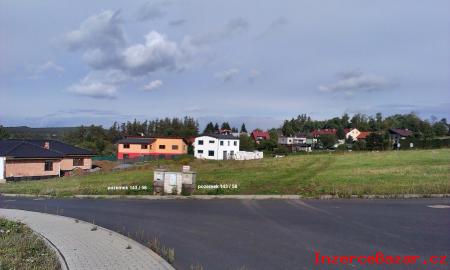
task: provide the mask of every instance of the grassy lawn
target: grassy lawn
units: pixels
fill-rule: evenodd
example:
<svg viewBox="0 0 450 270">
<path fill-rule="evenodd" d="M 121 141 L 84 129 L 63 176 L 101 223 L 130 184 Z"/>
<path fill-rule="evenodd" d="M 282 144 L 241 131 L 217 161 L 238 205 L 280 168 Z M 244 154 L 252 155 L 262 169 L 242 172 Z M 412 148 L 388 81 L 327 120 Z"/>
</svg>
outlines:
<svg viewBox="0 0 450 270">
<path fill-rule="evenodd" d="M 293 155 L 278 159 L 266 158 L 262 160 L 244 161 L 214 161 L 196 160 L 174 161 L 161 161 L 159 165 L 179 171 L 182 164 L 189 163 L 198 174 L 196 184 L 237 184 L 239 189 L 211 190 L 197 190 L 195 194 L 299 194 L 309 196 L 314 196 L 324 194 L 337 194 L 343 196 L 369 194 L 400 194 L 415 193 L 420 194 L 443 193 L 450 193 L 450 149 L 440 149 L 436 150 L 391 151 L 383 152 L 357 152 Z M 0 185 L 0 192 L 9 193 L 19 193 L 42 194 L 61 196 L 76 194 L 151 194 L 151 187 L 153 176 L 153 169 L 157 167 L 158 162 L 154 161 L 142 165 L 136 168 L 118 172 L 97 173 L 86 176 L 73 177 L 40 181 L 25 181 Z M 119 185 L 147 185 L 150 189 L 146 191 L 108 191 L 106 187 Z"/>
<path fill-rule="evenodd" d="M 0 218 L 0 269 L 44 269 L 46 270 L 61 269 L 59 262 L 53 251 L 46 246 L 44 242 L 27 227 L 23 224 Z"/>
</svg>

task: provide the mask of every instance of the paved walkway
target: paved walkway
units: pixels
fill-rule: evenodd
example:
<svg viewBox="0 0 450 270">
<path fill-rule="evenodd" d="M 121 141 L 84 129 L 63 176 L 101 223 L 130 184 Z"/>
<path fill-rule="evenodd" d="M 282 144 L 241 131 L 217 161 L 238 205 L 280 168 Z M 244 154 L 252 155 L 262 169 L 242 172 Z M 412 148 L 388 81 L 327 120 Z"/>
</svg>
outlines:
<svg viewBox="0 0 450 270">
<path fill-rule="evenodd" d="M 21 210 L 5 209 L 0 208 L 0 216 L 13 220 L 19 220 L 27 225 L 33 230 L 43 236 L 58 249 L 68 269 L 72 270 L 79 269 L 145 269 L 158 269 L 172 270 L 174 268 L 148 248 L 126 237 L 114 232 L 97 226 L 95 230 L 93 224 L 65 217 Z"/>
</svg>

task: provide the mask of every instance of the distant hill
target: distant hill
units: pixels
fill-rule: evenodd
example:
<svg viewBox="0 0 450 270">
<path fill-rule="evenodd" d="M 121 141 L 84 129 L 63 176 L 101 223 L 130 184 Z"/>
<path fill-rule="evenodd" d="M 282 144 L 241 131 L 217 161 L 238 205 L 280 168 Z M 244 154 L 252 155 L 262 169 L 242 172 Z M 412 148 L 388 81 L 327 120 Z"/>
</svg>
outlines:
<svg viewBox="0 0 450 270">
<path fill-rule="evenodd" d="M 7 131 L 11 138 L 30 139 L 53 139 L 62 140 L 65 134 L 75 130 L 78 127 L 58 127 L 36 128 L 32 128 L 25 126 L 20 126 L 16 127 L 3 127 Z"/>
</svg>

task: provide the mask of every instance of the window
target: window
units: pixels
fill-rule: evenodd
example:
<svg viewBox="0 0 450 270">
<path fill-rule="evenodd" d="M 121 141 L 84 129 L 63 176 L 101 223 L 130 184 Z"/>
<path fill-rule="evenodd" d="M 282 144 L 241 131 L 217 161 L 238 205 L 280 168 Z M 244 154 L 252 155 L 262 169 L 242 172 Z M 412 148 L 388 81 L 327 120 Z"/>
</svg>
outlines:
<svg viewBox="0 0 450 270">
<path fill-rule="evenodd" d="M 228 141 L 228 146 L 230 146 L 230 141 Z"/>
<path fill-rule="evenodd" d="M 198 143 L 198 145 L 203 145 L 204 144 L 203 140 L 199 140 Z"/>
<path fill-rule="evenodd" d="M 213 150 L 209 150 L 208 152 L 208 156 L 212 157 L 213 155 L 214 157 L 214 151 Z"/>
<path fill-rule="evenodd" d="M 84 159 L 82 158 L 74 158 L 73 161 L 73 166 L 84 166 Z"/>
<path fill-rule="evenodd" d="M 165 149 L 165 145 L 159 145 L 159 149 Z"/>
<path fill-rule="evenodd" d="M 224 145 L 224 141 L 220 141 L 220 145 L 223 146 Z"/>
<path fill-rule="evenodd" d="M 199 154 L 203 154 L 203 150 L 198 150 L 197 153 Z"/>
<path fill-rule="evenodd" d="M 130 144 L 125 144 L 124 143 L 123 148 L 128 149 L 130 148 Z"/>
<path fill-rule="evenodd" d="M 234 141 L 234 146 L 237 146 L 237 141 Z"/>
<path fill-rule="evenodd" d="M 178 150 L 179 149 L 178 145 L 172 145 L 172 150 Z"/>
<path fill-rule="evenodd" d="M 148 147 L 148 145 L 146 144 L 141 144 L 141 149 L 147 149 Z"/>
<path fill-rule="evenodd" d="M 53 161 L 45 161 L 44 164 L 44 170 L 47 171 L 53 171 Z"/>
<path fill-rule="evenodd" d="M 209 140 L 210 145 L 211 144 L 214 144 L 215 141 L 213 140 Z"/>
</svg>

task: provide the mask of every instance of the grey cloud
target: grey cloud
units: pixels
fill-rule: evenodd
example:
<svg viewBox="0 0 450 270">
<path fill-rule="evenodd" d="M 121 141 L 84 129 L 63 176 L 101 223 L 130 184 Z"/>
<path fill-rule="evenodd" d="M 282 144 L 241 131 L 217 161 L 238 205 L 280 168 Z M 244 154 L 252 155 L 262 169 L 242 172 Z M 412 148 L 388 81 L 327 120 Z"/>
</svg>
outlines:
<svg viewBox="0 0 450 270">
<path fill-rule="evenodd" d="M 231 68 L 214 74 L 214 77 L 221 80 L 225 82 L 229 82 L 229 81 L 233 80 L 233 78 L 239 74 L 240 70 L 236 68 Z"/>
<path fill-rule="evenodd" d="M 285 17 L 281 16 L 282 17 L 279 17 L 270 23 L 268 27 L 262 32 L 258 35 L 257 34 L 256 39 L 261 39 L 277 31 L 288 23 L 288 21 Z"/>
<path fill-rule="evenodd" d="M 171 2 L 167 1 L 161 1 L 159 2 L 147 2 L 139 8 L 138 12 L 137 13 L 137 19 L 140 21 L 154 20 L 157 19 L 164 17 L 166 15 L 166 11 L 163 9 L 167 6 L 171 4 Z"/>
<path fill-rule="evenodd" d="M 382 90 L 386 89 L 391 83 L 385 78 L 381 76 L 372 74 L 367 74 L 356 72 L 348 72 L 339 74 L 337 81 L 333 83 L 321 85 L 317 88 L 320 92 L 329 93 L 344 93 L 350 95 L 358 93 Z"/>
<path fill-rule="evenodd" d="M 188 21 L 185 19 L 177 19 L 179 20 L 174 20 L 169 22 L 169 26 L 180 26 L 186 23 Z"/>
<path fill-rule="evenodd" d="M 123 46 L 126 42 L 125 35 L 122 28 L 122 21 L 120 15 L 120 11 L 115 11 L 107 10 L 92 16 L 87 19 L 80 25 L 79 29 L 67 33 L 64 37 L 64 42 L 67 47 L 73 50 L 83 49 L 112 48 L 117 48 Z"/>
</svg>

